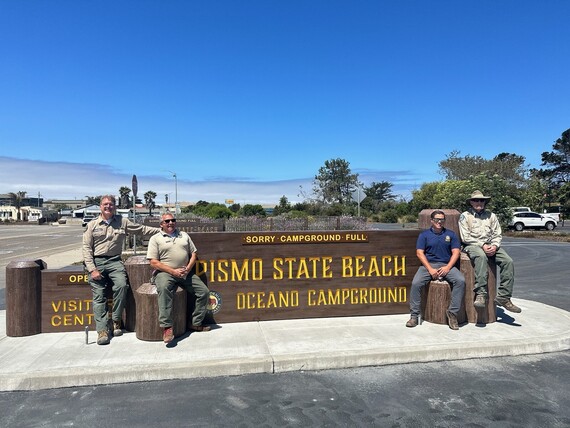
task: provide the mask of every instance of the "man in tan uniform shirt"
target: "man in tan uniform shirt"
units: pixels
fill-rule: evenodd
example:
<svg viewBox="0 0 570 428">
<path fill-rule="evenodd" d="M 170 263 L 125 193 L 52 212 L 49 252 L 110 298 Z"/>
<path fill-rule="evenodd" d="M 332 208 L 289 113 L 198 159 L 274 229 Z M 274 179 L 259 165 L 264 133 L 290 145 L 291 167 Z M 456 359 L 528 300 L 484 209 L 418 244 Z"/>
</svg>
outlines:
<svg viewBox="0 0 570 428">
<path fill-rule="evenodd" d="M 93 311 L 98 335 L 97 344 L 102 345 L 109 344 L 108 318 L 107 299 L 104 292 L 108 286 L 112 286 L 113 298 L 112 318 L 113 322 L 113 336 L 122 336 L 122 314 L 126 301 L 126 295 L 128 287 L 126 272 L 121 257 L 124 242 L 128 234 L 143 235 L 153 235 L 161 229 L 137 224 L 116 214 L 116 201 L 114 196 L 106 195 L 101 198 L 100 209 L 102 214 L 88 223 L 84 232 L 82 249 L 85 266 L 89 273 L 89 281 L 93 294 Z"/>
</svg>

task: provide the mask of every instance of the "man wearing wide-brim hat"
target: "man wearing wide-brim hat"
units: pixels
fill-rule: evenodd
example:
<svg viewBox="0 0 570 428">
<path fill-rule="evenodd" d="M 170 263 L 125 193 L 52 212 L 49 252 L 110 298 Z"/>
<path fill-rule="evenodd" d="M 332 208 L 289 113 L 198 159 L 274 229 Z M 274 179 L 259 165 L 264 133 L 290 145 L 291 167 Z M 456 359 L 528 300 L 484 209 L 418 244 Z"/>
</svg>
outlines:
<svg viewBox="0 0 570 428">
<path fill-rule="evenodd" d="M 512 293 L 514 284 L 514 264 L 512 259 L 501 246 L 502 238 L 502 231 L 496 215 L 490 211 L 486 210 L 486 206 L 491 197 L 484 195 L 481 191 L 475 190 L 466 201 L 470 208 L 462 213 L 459 220 L 459 226 L 460 234 L 464 247 L 463 251 L 467 253 L 474 265 L 475 280 L 474 289 L 475 298 L 474 306 L 478 308 L 484 308 L 489 297 L 487 284 L 488 280 L 488 258 L 493 257 L 500 271 L 500 284 L 497 289 L 497 295 L 494 302 L 509 311 L 518 313 L 522 310 L 511 302 Z"/>
</svg>

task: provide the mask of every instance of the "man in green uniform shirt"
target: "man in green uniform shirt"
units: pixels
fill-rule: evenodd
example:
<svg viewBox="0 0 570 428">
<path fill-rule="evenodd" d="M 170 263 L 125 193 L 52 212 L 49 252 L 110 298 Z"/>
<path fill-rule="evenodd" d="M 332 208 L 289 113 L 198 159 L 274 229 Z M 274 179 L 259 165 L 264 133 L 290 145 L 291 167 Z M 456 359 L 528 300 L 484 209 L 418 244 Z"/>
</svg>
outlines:
<svg viewBox="0 0 570 428">
<path fill-rule="evenodd" d="M 102 345 L 110 344 L 109 333 L 107 299 L 104 293 L 107 287 L 112 286 L 113 298 L 112 318 L 113 322 L 113 336 L 122 336 L 122 315 L 125 304 L 128 287 L 126 272 L 121 257 L 123 245 L 128 234 L 143 235 L 153 235 L 161 229 L 137 224 L 116 214 L 116 201 L 114 196 L 106 195 L 101 198 L 100 208 L 101 214 L 87 224 L 83 237 L 83 243 L 82 247 L 84 263 L 89 273 L 89 281 L 93 294 L 93 308 L 96 327 L 98 333 L 97 344 Z"/>
</svg>

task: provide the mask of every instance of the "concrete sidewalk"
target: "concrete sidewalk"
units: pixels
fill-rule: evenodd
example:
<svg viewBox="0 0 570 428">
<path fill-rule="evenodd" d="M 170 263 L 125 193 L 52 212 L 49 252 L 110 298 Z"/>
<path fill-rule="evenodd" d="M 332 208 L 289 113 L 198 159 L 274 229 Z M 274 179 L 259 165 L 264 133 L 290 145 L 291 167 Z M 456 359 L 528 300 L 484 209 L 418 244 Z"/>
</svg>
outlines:
<svg viewBox="0 0 570 428">
<path fill-rule="evenodd" d="M 570 349 L 570 312 L 532 301 L 512 299 L 524 311 L 520 314 L 509 314 L 498 309 L 498 322 L 482 326 L 467 324 L 454 332 L 445 325 L 425 323 L 413 329 L 405 328 L 408 315 L 392 315 L 236 323 L 221 325 L 209 332 L 187 334 L 177 339 L 170 348 L 161 343 L 140 341 L 130 332 L 113 339 L 108 346 L 96 346 L 96 333 L 90 331 L 88 344 L 84 332 L 42 334 L 18 338 L 6 337 L 6 311 L 0 311 L 0 391 L 31 390 L 145 381 L 310 370 L 316 370 L 407 363 L 544 353 Z"/>
</svg>

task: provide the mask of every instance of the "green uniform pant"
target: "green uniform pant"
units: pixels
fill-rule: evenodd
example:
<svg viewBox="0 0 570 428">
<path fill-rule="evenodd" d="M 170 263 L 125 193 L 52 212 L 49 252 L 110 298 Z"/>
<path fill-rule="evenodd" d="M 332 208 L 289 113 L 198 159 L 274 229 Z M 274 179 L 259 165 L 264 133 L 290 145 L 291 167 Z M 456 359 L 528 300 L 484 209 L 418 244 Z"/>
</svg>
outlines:
<svg viewBox="0 0 570 428">
<path fill-rule="evenodd" d="M 514 283 L 514 264 L 512 258 L 500 247 L 494 256 L 496 264 L 499 269 L 500 284 L 497 288 L 497 300 L 511 299 L 512 295 Z M 475 294 L 479 294 L 488 295 L 488 290 L 487 286 L 488 278 L 488 257 L 480 246 L 474 245 L 467 245 L 464 249 L 473 263 L 475 277 L 474 290 Z"/>
<path fill-rule="evenodd" d="M 172 315 L 173 301 L 176 289 L 179 285 L 186 290 L 190 296 L 195 296 L 196 300 L 195 307 L 192 316 L 192 325 L 198 326 L 202 325 L 204 319 L 207 311 L 207 305 L 209 297 L 209 290 L 200 278 L 193 270 L 185 279 L 172 277 L 169 273 L 163 272 L 158 272 L 155 277 L 154 282 L 156 286 L 158 295 L 159 317 L 159 325 L 162 327 L 171 327 L 173 324 Z"/>
<path fill-rule="evenodd" d="M 94 259 L 97 269 L 103 277 L 99 280 L 93 280 L 90 275 L 89 282 L 92 290 L 93 298 L 93 309 L 96 326 L 96 331 L 103 331 L 108 329 L 108 309 L 106 293 L 106 287 L 112 286 L 113 297 L 112 318 L 115 321 L 121 321 L 123 310 L 125 306 L 128 288 L 127 275 L 122 261 L 120 256 L 110 258 L 98 257 Z"/>
</svg>

